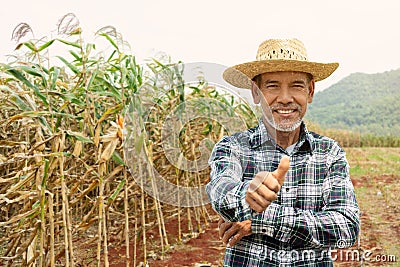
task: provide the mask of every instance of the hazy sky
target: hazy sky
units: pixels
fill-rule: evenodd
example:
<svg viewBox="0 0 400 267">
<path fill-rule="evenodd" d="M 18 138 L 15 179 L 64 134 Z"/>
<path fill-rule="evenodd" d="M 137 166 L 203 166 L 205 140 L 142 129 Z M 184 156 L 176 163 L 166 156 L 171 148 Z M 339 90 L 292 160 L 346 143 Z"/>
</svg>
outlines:
<svg viewBox="0 0 400 267">
<path fill-rule="evenodd" d="M 305 43 L 310 60 L 322 62 L 340 62 L 340 67 L 330 78 L 317 84 L 317 88 L 322 89 L 338 81 L 351 73 L 358 72 L 375 73 L 400 68 L 400 32 L 397 27 L 400 23 L 400 1 L 394 0 L 369 1 L 363 0 L 337 0 L 333 1 L 313 0 L 274 1 L 262 0 L 257 1 L 215 0 L 187 1 L 181 0 L 148 0 L 134 1 L 112 0 L 108 1 L 78 0 L 53 1 L 47 0 L 20 0 L 3 2 L 0 11 L 0 47 L 2 63 L 6 60 L 4 55 L 11 53 L 15 44 L 10 40 L 13 29 L 19 22 L 26 22 L 32 27 L 36 38 L 53 35 L 58 21 L 63 15 L 72 12 L 77 16 L 88 43 L 94 38 L 94 31 L 108 25 L 114 26 L 131 45 L 133 53 L 141 60 L 152 56 L 160 50 L 172 56 L 173 60 L 181 60 L 185 62 L 211 62 L 228 66 L 254 60 L 259 43 L 268 38 L 298 38 Z"/>
</svg>

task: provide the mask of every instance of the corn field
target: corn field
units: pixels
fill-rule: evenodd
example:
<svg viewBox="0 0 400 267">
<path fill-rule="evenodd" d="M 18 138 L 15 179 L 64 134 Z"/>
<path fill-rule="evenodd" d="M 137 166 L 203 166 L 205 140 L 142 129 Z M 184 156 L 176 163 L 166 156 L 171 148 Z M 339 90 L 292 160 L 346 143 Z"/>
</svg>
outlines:
<svg viewBox="0 0 400 267">
<path fill-rule="evenodd" d="M 172 63 L 169 58 L 151 59 L 144 65 L 139 65 L 119 33 L 112 27 L 104 27 L 96 33 L 98 43 L 107 45 L 102 50 L 97 43 L 85 43 L 77 18 L 72 14 L 66 14 L 57 25 L 58 34 L 56 38 L 18 42 L 17 51 L 21 53 L 10 63 L 0 65 L 0 266 L 110 266 L 109 251 L 110 245 L 124 247 L 125 255 L 120 259 L 128 266 L 146 266 L 149 257 L 162 259 L 175 244 L 201 233 L 211 219 L 210 210 L 204 198 L 189 199 L 193 192 L 172 194 L 167 185 L 182 188 L 201 187 L 209 181 L 209 169 L 203 165 L 211 146 L 231 129 L 253 127 L 258 121 L 249 106 L 219 91 L 200 76 L 196 83 L 185 86 L 182 63 Z M 13 37 L 16 41 L 33 31 L 29 25 L 22 23 L 14 30 Z M 168 235 L 165 222 L 172 218 L 177 218 L 177 236 Z M 334 136 L 346 146 L 357 145 L 347 132 L 342 136 Z M 186 120 L 172 119 L 186 117 L 182 109 L 201 113 Z M 149 240 L 147 233 L 151 229 L 157 229 L 157 240 Z M 51 56 L 53 46 L 64 52 Z M 163 177 L 166 182 L 162 184 L 156 182 L 156 175 Z M 192 162 L 200 162 L 203 166 L 189 166 Z M 82 258 L 82 250 L 91 250 Z M 314 123 L 310 128 L 320 130 Z M 169 154 L 179 148 L 179 153 Z"/>
<path fill-rule="evenodd" d="M 400 147 L 400 136 L 378 136 L 368 133 L 363 134 L 359 132 L 347 130 L 342 129 L 322 128 L 316 122 L 306 121 L 309 130 L 315 131 L 319 134 L 329 137 L 339 142 L 342 147 Z"/>
<path fill-rule="evenodd" d="M 56 38 L 20 42 L 16 49 L 22 53 L 12 62 L 0 66 L 0 266 L 110 266 L 109 249 L 111 241 L 118 246 L 124 247 L 126 252 L 121 259 L 129 266 L 142 266 L 147 264 L 149 255 L 156 251 L 157 258 L 161 258 L 171 249 L 173 242 L 181 242 L 187 236 L 194 236 L 202 231 L 210 220 L 209 208 L 205 205 L 187 205 L 181 205 L 179 196 L 175 205 L 164 204 L 158 196 L 166 191 L 153 182 L 155 171 L 167 179 L 169 183 L 188 187 L 207 184 L 209 177 L 208 167 L 201 170 L 186 170 L 170 163 L 163 147 L 160 129 L 168 118 L 168 110 L 178 110 L 181 105 L 192 99 L 197 101 L 196 107 L 210 111 L 209 101 L 202 103 L 201 99 L 214 99 L 231 107 L 227 112 L 240 113 L 247 128 L 257 122 L 248 107 L 225 96 L 201 79 L 188 89 L 182 86 L 181 70 L 178 63 L 153 59 L 144 66 L 137 64 L 133 54 L 125 52 L 130 47 L 113 27 L 104 27 L 96 33 L 97 41 L 107 43 L 107 49 L 99 50 L 95 43 L 85 43 L 77 18 L 72 14 L 67 14 L 58 23 L 58 34 Z M 199 117 L 178 126 L 177 138 L 183 157 L 192 160 L 201 157 L 202 139 L 217 141 L 227 131 L 218 121 Z M 169 218 L 178 218 L 178 235 L 173 237 L 167 234 L 165 223 Z M 159 72 L 173 81 L 169 88 L 160 88 L 152 77 Z M 14 30 L 13 37 L 17 40 L 33 31 L 29 25 L 22 23 Z M 149 240 L 145 232 L 154 227 L 159 232 L 158 240 Z M 61 54 L 51 57 L 52 46 L 61 46 L 66 55 Z M 89 247 L 93 254 L 81 256 L 81 250 Z M 143 102 L 144 97 L 157 104 L 147 107 Z M 182 227 L 180 222 L 184 219 L 188 221 L 187 229 Z M 128 144 L 124 140 L 127 135 L 132 135 Z M 144 183 L 151 184 L 148 192 Z M 142 127 L 144 131 L 135 130 Z"/>
</svg>

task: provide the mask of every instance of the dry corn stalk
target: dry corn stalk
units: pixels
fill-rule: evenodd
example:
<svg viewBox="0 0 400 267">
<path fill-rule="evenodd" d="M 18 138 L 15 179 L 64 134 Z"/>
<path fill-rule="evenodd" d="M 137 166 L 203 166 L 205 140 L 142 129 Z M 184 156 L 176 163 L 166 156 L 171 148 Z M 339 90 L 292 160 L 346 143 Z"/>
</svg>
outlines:
<svg viewBox="0 0 400 267">
<path fill-rule="evenodd" d="M 64 33 L 69 31 L 78 41 L 67 40 L 60 37 L 45 42 L 32 40 L 22 43 L 17 47 L 27 49 L 27 56 L 10 65 L 0 64 L 0 206 L 0 260 L 11 266 L 31 265 L 44 266 L 74 266 L 88 264 L 84 260 L 76 257 L 77 252 L 96 241 L 99 245 L 98 253 L 91 258 L 108 265 L 109 238 L 115 233 L 123 232 L 126 249 L 126 266 L 132 263 L 134 267 L 141 261 L 147 264 L 147 252 L 154 249 L 146 236 L 150 227 L 157 226 L 160 237 L 161 254 L 168 250 L 169 240 L 166 229 L 166 218 L 177 215 L 179 224 L 178 240 L 182 239 L 181 219 L 185 210 L 179 206 L 172 207 L 148 196 L 137 179 L 144 176 L 152 181 L 153 170 L 143 168 L 139 157 L 131 160 L 137 161 L 137 169 L 129 171 L 125 164 L 122 142 L 123 122 L 122 118 L 127 99 L 138 92 L 144 78 L 142 67 L 135 63 L 135 57 L 124 52 L 117 44 L 124 44 L 120 36 L 107 28 L 97 33 L 108 40 L 115 49 L 110 55 L 98 57 L 93 44 L 84 44 L 73 14 L 67 14 L 60 22 Z M 208 181 L 208 169 L 192 176 L 169 163 L 160 141 L 162 125 L 168 115 L 164 111 L 173 110 L 186 99 L 211 96 L 216 93 L 212 87 L 202 86 L 195 95 L 187 94 L 178 86 L 171 89 L 162 101 L 161 105 L 153 107 L 146 125 L 147 139 L 142 138 L 135 146 L 151 152 L 149 160 L 154 165 L 154 169 L 170 182 L 179 185 L 192 185 L 203 184 Z M 200 152 L 194 148 L 206 137 L 216 140 L 222 136 L 223 128 L 205 121 L 198 121 L 190 125 L 182 136 L 184 156 L 193 159 L 199 156 Z M 53 65 L 44 55 L 54 42 L 60 42 L 70 49 L 70 58 L 58 57 L 64 66 Z M 159 72 L 168 68 L 171 80 L 179 74 L 173 64 L 167 65 L 155 61 L 149 65 L 150 72 Z M 186 209 L 190 221 L 194 213 L 197 226 L 207 223 L 206 211 L 197 209 Z M 153 183 L 152 188 L 154 195 L 160 194 L 157 184 Z M 133 256 L 129 250 L 133 241 Z"/>
</svg>

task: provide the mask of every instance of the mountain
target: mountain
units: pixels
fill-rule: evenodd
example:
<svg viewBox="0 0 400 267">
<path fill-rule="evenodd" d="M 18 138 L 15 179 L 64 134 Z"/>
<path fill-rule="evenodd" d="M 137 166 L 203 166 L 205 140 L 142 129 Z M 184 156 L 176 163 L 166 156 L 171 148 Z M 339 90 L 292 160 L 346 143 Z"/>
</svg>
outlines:
<svg viewBox="0 0 400 267">
<path fill-rule="evenodd" d="M 337 83 L 322 91 L 316 93 L 307 113 L 306 119 L 310 120 L 317 123 L 324 128 L 331 128 L 351 130 L 364 134 L 369 133 L 384 136 L 389 135 L 396 136 L 400 136 L 400 69 L 375 74 L 355 73 L 348 76 Z"/>
</svg>

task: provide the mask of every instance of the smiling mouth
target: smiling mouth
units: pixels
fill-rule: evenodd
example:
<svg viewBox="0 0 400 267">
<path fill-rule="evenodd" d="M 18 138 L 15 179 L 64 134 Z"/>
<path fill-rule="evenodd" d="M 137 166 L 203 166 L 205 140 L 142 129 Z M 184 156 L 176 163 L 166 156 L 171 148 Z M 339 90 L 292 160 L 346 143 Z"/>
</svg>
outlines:
<svg viewBox="0 0 400 267">
<path fill-rule="evenodd" d="M 289 109 L 291 110 L 275 110 L 277 113 L 282 114 L 289 114 L 295 111 L 294 109 Z"/>
</svg>

